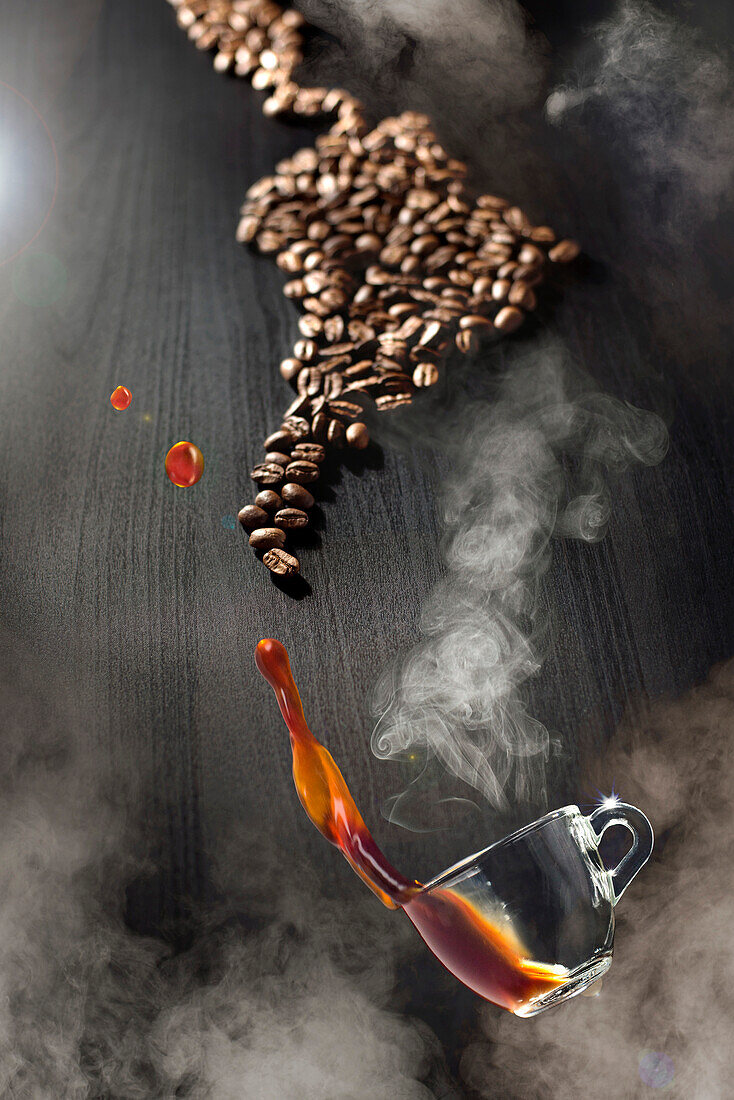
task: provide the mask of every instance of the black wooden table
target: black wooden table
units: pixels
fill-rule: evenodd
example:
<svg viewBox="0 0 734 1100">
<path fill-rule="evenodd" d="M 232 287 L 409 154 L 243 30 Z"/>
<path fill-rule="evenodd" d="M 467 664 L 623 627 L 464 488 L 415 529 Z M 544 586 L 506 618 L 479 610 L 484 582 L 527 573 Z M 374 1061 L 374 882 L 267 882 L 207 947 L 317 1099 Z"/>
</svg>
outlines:
<svg viewBox="0 0 734 1100">
<path fill-rule="evenodd" d="M 76 1 L 63 9 L 46 2 L 44 20 L 13 4 L 3 14 L 0 87 L 12 173 L 4 256 L 32 237 L 53 196 L 55 166 L 48 134 L 20 91 L 43 117 L 58 155 L 58 186 L 52 211 L 40 235 L 0 271 L 1 330 L 2 639 L 7 722 L 51 740 L 72 736 L 122 776 L 136 774 L 146 793 L 155 870 L 130 890 L 130 921 L 139 928 L 175 930 L 189 901 L 208 903 L 212 860 L 235 826 L 253 838 L 270 835 L 294 863 L 314 865 L 326 886 L 348 889 L 350 872 L 306 823 L 291 786 L 288 741 L 272 696 L 253 666 L 253 647 L 261 636 L 277 636 L 288 648 L 312 727 L 328 744 L 380 839 L 398 865 L 424 876 L 487 838 L 459 832 L 422 837 L 380 821 L 379 805 L 396 787 L 396 771 L 370 754 L 369 693 L 385 663 L 416 640 L 422 602 L 442 571 L 434 493 L 447 464 L 441 446 L 385 443 L 333 484 L 316 544 L 300 554 L 308 589 L 297 599 L 277 586 L 254 559 L 232 517 L 251 494 L 248 469 L 289 397 L 275 367 L 295 339 L 295 310 L 281 295 L 282 273 L 233 241 L 238 208 L 246 188 L 284 155 L 313 139 L 313 130 L 267 121 L 249 85 L 217 76 L 182 34 L 164 0 Z M 685 364 L 666 350 L 658 363 L 646 321 L 605 278 L 578 278 L 565 287 L 547 320 L 601 384 L 627 399 L 672 410 L 670 452 L 660 466 L 631 472 L 615 490 L 615 509 L 607 539 L 597 545 L 559 544 L 545 590 L 553 621 L 547 662 L 533 689 L 533 708 L 572 745 L 604 742 L 626 709 L 642 699 L 681 692 L 734 650 L 730 586 L 734 546 L 732 380 L 717 354 Z M 175 489 L 162 470 L 166 450 L 179 439 L 192 439 L 205 454 L 206 473 L 195 489 Z M 564 226 L 603 251 L 604 235 L 587 207 L 567 210 Z M 572 759 L 550 800 L 582 796 Z M 129 410 L 115 414 L 107 398 L 118 383 L 134 394 Z M 531 347 L 532 333 L 509 342 L 508 360 Z M 519 200 L 532 202 L 531 180 Z"/>
</svg>

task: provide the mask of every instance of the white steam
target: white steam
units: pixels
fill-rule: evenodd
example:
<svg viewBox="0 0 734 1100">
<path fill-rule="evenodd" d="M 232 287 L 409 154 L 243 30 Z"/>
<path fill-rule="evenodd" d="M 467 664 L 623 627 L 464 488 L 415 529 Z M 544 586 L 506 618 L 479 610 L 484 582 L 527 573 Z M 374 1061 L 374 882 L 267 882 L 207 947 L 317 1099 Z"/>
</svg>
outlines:
<svg viewBox="0 0 734 1100">
<path fill-rule="evenodd" d="M 141 872 L 149 875 L 156 870 L 144 856 L 143 834 L 155 844 L 164 828 L 125 776 L 112 774 L 87 736 L 59 730 L 60 700 L 49 699 L 51 722 L 5 689 L 0 798 L 0 1096 L 24 1098 L 212 1098 L 216 1100 L 323 1100 L 324 1096 L 360 1100 L 367 1096 L 420 1100 L 435 1094 L 423 1080 L 442 1081 L 441 1095 L 452 1096 L 433 1035 L 425 1025 L 395 1011 L 396 962 L 421 948 L 407 921 L 370 901 L 357 881 L 347 897 L 329 900 L 306 868 L 293 875 L 293 853 L 279 859 L 264 837 L 259 845 L 253 835 L 232 836 L 221 856 L 214 904 L 193 911 L 194 936 L 190 946 L 176 953 L 162 940 L 134 933 L 125 921 L 125 891 Z"/>
<path fill-rule="evenodd" d="M 606 252 L 598 257 L 614 264 L 645 308 L 654 328 L 658 347 L 686 366 L 710 355 L 727 356 L 731 343 L 732 268 L 730 242 L 733 229 L 732 190 L 734 183 L 734 73 L 730 55 L 698 30 L 643 0 L 621 0 L 610 17 L 593 28 L 588 46 L 582 50 L 572 73 L 548 94 L 544 112 L 555 130 L 577 146 L 569 148 L 572 174 L 580 168 L 589 178 L 575 180 L 574 191 L 596 208 L 590 234 L 603 241 Z"/>
<path fill-rule="evenodd" d="M 598 998 L 579 998 L 526 1024 L 488 1009 L 483 1012 L 486 1038 L 470 1045 L 462 1056 L 462 1075 L 480 1097 L 514 1100 L 586 1100 L 591 1096 L 647 1097 L 657 1088 L 676 1100 L 712 1100 L 732 1095 L 734 1056 L 730 1036 L 734 1007 L 734 894 L 731 888 L 731 851 L 734 840 L 734 661 L 716 669 L 707 683 L 676 703 L 658 704 L 644 721 L 619 732 L 611 753 L 588 771 L 592 787 L 613 779 L 623 798 L 646 809 L 658 838 L 653 857 L 619 903 L 615 959 Z"/>
<path fill-rule="evenodd" d="M 374 707 L 379 716 L 371 742 L 377 757 L 439 761 L 453 776 L 480 791 L 493 807 L 505 810 L 509 799 L 525 801 L 543 796 L 548 738 L 547 729 L 528 713 L 523 688 L 542 663 L 536 640 L 540 625 L 540 583 L 550 564 L 554 534 L 594 541 L 603 536 L 610 512 L 610 481 L 633 463 L 657 464 L 667 450 L 667 429 L 656 415 L 638 410 L 596 390 L 589 379 L 565 365 L 563 350 L 547 347 L 513 366 L 500 381 L 494 400 L 461 410 L 460 430 L 466 438 L 454 471 L 439 499 L 445 530 L 442 551 L 448 571 L 425 602 L 421 624 L 422 638 L 406 656 L 383 674 L 375 690 Z"/>
<path fill-rule="evenodd" d="M 421 110 L 429 113 L 456 154 L 491 146 L 494 161 L 501 160 L 519 115 L 529 108 L 540 109 L 544 96 L 546 40 L 533 32 L 524 9 L 513 0 L 453 0 L 449 8 L 444 0 L 307 0 L 300 6 L 311 23 L 329 32 L 339 42 L 315 63 L 319 80 L 340 81 L 363 98 L 371 111 Z"/>
<path fill-rule="evenodd" d="M 647 194 L 638 195 L 637 204 L 645 204 L 654 185 L 666 184 L 673 187 L 664 200 L 671 218 L 698 200 L 704 201 L 711 216 L 717 213 L 723 199 L 729 195 L 734 169 L 734 81 L 726 56 L 706 44 L 697 32 L 644 0 L 622 0 L 612 16 L 594 28 L 593 38 L 596 63 L 584 68 L 576 79 L 553 89 L 544 106 L 550 122 L 561 124 L 569 114 L 595 102 L 615 117 L 618 144 L 624 147 L 625 157 L 634 154 L 635 176 L 645 179 Z"/>
</svg>

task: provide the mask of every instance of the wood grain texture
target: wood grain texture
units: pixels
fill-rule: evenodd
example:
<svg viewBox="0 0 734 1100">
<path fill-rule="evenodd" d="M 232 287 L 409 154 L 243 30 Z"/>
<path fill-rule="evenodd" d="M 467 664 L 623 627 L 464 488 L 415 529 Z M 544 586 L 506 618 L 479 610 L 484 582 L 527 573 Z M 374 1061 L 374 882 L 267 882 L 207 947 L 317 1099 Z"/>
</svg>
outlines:
<svg viewBox="0 0 734 1100">
<path fill-rule="evenodd" d="M 305 825 L 291 785 L 288 741 L 269 691 L 254 669 L 253 648 L 260 636 L 275 636 L 288 647 L 312 726 L 328 744 L 390 856 L 416 874 L 429 874 L 488 837 L 457 833 L 424 839 L 379 822 L 379 803 L 395 789 L 395 771 L 370 755 L 369 692 L 385 663 L 417 637 L 421 604 L 441 572 L 435 489 L 446 463 L 439 450 L 387 446 L 362 467 L 345 468 L 325 504 L 318 543 L 299 555 L 311 591 L 298 601 L 280 589 L 254 560 L 240 531 L 222 525 L 251 496 L 248 472 L 266 428 L 274 426 L 289 394 L 275 367 L 296 336 L 296 310 L 279 294 L 283 279 L 272 263 L 234 244 L 237 211 L 247 186 L 314 133 L 263 119 L 258 96 L 242 83 L 219 77 L 179 30 L 164 0 L 71 4 L 61 16 L 47 0 L 45 30 L 17 7 L 5 27 L 0 78 L 22 89 L 46 118 L 59 154 L 60 182 L 53 215 L 28 254 L 53 254 L 64 267 L 65 285 L 50 304 L 32 304 L 18 297 L 18 261 L 0 268 L 2 367 L 0 371 L 3 630 L 8 650 L 33 654 L 32 691 L 73 696 L 76 715 L 111 759 L 127 759 L 152 776 L 167 826 L 158 839 L 165 882 L 141 902 L 152 924 L 176 914 L 176 896 L 206 891 L 209 854 L 234 820 L 256 833 L 264 829 L 337 881 L 350 874 Z M 635 700 L 683 691 L 734 650 L 730 589 L 733 554 L 731 383 L 721 363 L 706 363 L 692 375 L 671 365 L 668 380 L 676 397 L 670 454 L 659 468 L 633 472 L 619 486 L 610 534 L 599 546 L 559 545 L 546 588 L 552 623 L 546 666 L 534 687 L 533 706 L 550 727 L 581 743 L 601 742 Z M 639 354 L 646 321 L 606 287 L 581 281 L 546 316 L 600 383 L 644 405 L 656 389 Z M 163 474 L 164 453 L 179 439 L 192 439 L 205 454 L 206 475 L 191 491 L 175 489 Z M 49 161 L 39 137 L 40 173 L 16 202 L 29 225 L 48 192 Z M 123 415 L 112 411 L 107 397 L 120 382 L 133 392 L 133 404 Z M 577 796 L 573 758 L 557 781 L 554 800 Z M 530 333 L 509 344 L 505 362 L 534 339 Z M 599 295 L 612 295 L 601 314 Z"/>
</svg>

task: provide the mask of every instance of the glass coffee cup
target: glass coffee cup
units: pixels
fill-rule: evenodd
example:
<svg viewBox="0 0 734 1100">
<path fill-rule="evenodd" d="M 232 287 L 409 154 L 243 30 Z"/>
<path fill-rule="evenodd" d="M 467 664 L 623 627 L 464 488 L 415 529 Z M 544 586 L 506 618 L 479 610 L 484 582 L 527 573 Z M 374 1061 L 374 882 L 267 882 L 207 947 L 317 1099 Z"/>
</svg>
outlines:
<svg viewBox="0 0 734 1100">
<path fill-rule="evenodd" d="M 532 1016 L 584 991 L 607 971 L 612 960 L 615 921 L 614 908 L 626 888 L 651 855 L 654 833 L 646 816 L 636 807 L 617 802 L 606 804 L 585 817 L 576 805 L 558 809 L 459 863 L 429 882 L 404 908 L 429 948 L 456 977 L 482 996 L 523 1017 Z M 633 836 L 632 846 L 615 868 L 606 869 L 598 848 L 605 831 L 613 825 L 623 825 Z M 489 928 L 494 938 L 491 951 L 483 950 Z M 473 924 L 482 932 L 476 938 L 465 933 Z M 460 915 L 462 934 L 457 936 L 456 913 Z"/>
</svg>

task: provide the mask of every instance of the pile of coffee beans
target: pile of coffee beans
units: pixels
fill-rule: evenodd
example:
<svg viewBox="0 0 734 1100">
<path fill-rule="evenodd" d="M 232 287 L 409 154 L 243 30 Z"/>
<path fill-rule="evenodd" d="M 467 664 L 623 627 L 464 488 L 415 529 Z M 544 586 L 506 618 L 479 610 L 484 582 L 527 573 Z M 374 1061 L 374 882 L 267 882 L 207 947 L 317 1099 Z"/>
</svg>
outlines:
<svg viewBox="0 0 734 1100">
<path fill-rule="evenodd" d="M 302 15 L 266 0 L 172 0 L 180 23 L 200 49 L 216 49 L 214 68 L 250 78 L 254 88 L 270 92 L 262 107 L 266 115 L 334 116 L 330 129 L 248 189 L 236 238 L 274 257 L 288 277 L 283 293 L 300 304 L 299 337 L 279 371 L 297 392 L 278 429 L 264 440 L 265 457 L 250 472 L 259 492 L 238 514 L 252 545 L 270 570 L 285 577 L 299 571 L 298 559 L 284 549 L 288 534 L 306 528 L 326 448 L 366 448 L 370 436 L 363 419 L 368 408 L 385 411 L 409 404 L 417 391 L 435 384 L 450 348 L 473 353 L 482 339 L 513 332 L 536 306 L 536 295 L 550 265 L 572 261 L 580 250 L 573 240 L 558 240 L 550 226 L 533 224 L 524 211 L 500 196 L 471 192 L 466 184 L 467 166 L 444 151 L 426 115 L 408 111 L 369 127 L 362 104 L 344 89 L 300 88 L 291 76 L 302 57 Z"/>
</svg>

